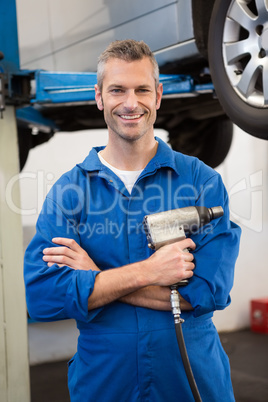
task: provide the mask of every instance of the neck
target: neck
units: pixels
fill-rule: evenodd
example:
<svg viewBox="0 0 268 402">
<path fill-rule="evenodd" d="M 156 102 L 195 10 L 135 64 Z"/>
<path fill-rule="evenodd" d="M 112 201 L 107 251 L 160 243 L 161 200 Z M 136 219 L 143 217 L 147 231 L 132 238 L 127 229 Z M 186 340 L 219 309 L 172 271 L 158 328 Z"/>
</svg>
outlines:
<svg viewBox="0 0 268 402">
<path fill-rule="evenodd" d="M 141 138 L 135 141 L 127 141 L 123 139 L 118 141 L 114 141 L 110 135 L 109 137 L 108 143 L 105 149 L 101 153 L 104 159 L 110 164 L 118 169 L 131 171 L 134 170 L 140 170 L 144 169 L 151 159 L 156 155 L 157 149 L 158 144 L 154 137 L 146 138 Z"/>
</svg>

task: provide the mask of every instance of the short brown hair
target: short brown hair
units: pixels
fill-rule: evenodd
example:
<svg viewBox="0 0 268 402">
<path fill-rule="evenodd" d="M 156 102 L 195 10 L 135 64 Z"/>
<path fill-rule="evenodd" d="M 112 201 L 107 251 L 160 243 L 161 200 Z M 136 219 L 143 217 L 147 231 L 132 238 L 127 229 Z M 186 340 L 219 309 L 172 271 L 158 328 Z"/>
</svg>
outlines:
<svg viewBox="0 0 268 402">
<path fill-rule="evenodd" d="M 104 75 L 105 65 L 109 59 L 114 58 L 120 59 L 129 62 L 141 60 L 145 57 L 149 58 L 152 64 L 154 72 L 154 76 L 157 88 L 159 81 L 159 68 L 155 58 L 152 52 L 149 47 L 145 42 L 141 41 L 137 41 L 130 39 L 125 40 L 118 40 L 111 43 L 104 51 L 100 56 L 98 60 L 97 78 L 98 85 L 101 91 L 102 89 Z"/>
</svg>

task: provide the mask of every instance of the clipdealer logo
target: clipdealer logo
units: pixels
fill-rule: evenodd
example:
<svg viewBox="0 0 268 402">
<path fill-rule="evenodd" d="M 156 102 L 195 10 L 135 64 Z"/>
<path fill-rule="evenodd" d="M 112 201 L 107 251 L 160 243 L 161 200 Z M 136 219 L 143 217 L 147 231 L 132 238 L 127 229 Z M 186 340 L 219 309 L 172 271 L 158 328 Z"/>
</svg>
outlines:
<svg viewBox="0 0 268 402">
<path fill-rule="evenodd" d="M 52 173 L 46 173 L 42 171 L 36 172 L 26 172 L 16 175 L 9 180 L 1 192 L 5 196 L 5 200 L 9 208 L 14 212 L 23 216 L 30 216 L 40 212 L 46 195 L 53 186 L 54 176 Z M 231 187 L 228 191 L 230 202 L 230 217 L 245 227 L 256 232 L 261 232 L 263 229 L 263 171 L 259 170 L 241 179 Z M 201 189 L 190 188 L 187 183 L 175 192 L 171 192 L 171 184 L 167 195 L 160 186 L 151 184 L 151 187 L 157 187 L 158 191 L 157 195 L 153 194 L 155 198 L 161 200 L 167 197 L 170 202 L 170 209 L 179 208 L 180 200 L 184 197 L 180 197 L 180 191 L 187 188 L 189 193 L 188 199 L 194 201 L 200 192 L 204 194 L 209 191 L 210 187 L 208 186 L 201 191 Z M 17 186 L 23 184 L 23 180 L 33 182 L 34 192 L 34 201 L 30 200 L 31 207 L 24 208 L 16 204 L 13 197 L 13 194 Z M 55 194 L 61 199 L 65 196 L 65 192 L 71 187 L 65 186 L 61 186 Z M 144 201 L 143 206 L 148 214 L 153 211 L 146 210 L 148 201 L 152 200 L 152 197 L 148 199 L 144 198 L 141 189 L 137 196 Z M 108 206 L 110 211 L 116 205 L 119 200 L 115 199 L 113 205 Z M 81 189 L 76 186 L 72 188 L 79 195 Z M 124 205 L 122 205 L 122 211 L 125 212 Z M 98 211 L 102 213 L 107 211 Z M 87 212 L 92 213 L 92 211 Z"/>
<path fill-rule="evenodd" d="M 247 178 L 242 179 L 231 187 L 228 192 L 230 201 L 230 211 L 231 219 L 235 220 L 243 226 L 256 232 L 261 232 L 263 228 L 263 174 L 262 170 L 253 173 Z M 247 213 L 243 216 L 241 212 L 242 210 Z"/>
<path fill-rule="evenodd" d="M 25 172 L 17 174 L 10 178 L 6 185 L 5 192 L 5 200 L 7 204 L 11 211 L 22 216 L 31 216 L 40 213 L 45 197 L 52 187 L 55 178 L 53 173 L 50 172 L 46 173 L 41 170 L 35 172 Z M 26 208 L 22 208 L 22 206 L 17 204 L 14 199 L 14 192 L 17 188 L 22 186 L 24 181 L 29 181 L 33 184 L 35 199 L 34 206 L 32 200 L 29 202 L 32 207 Z"/>
</svg>

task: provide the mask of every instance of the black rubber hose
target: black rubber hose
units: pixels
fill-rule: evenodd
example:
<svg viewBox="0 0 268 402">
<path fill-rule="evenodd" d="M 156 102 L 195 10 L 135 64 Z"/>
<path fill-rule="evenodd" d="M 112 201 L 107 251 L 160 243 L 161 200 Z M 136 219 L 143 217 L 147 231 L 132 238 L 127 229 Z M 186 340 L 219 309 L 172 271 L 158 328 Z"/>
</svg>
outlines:
<svg viewBox="0 0 268 402">
<path fill-rule="evenodd" d="M 195 400 L 195 402 L 202 402 L 202 400 L 197 387 L 193 374 L 188 356 L 184 340 L 181 323 L 180 322 L 176 323 L 175 322 L 175 327 L 177 340 L 179 347 L 184 367 L 188 380 L 191 390 Z"/>
</svg>

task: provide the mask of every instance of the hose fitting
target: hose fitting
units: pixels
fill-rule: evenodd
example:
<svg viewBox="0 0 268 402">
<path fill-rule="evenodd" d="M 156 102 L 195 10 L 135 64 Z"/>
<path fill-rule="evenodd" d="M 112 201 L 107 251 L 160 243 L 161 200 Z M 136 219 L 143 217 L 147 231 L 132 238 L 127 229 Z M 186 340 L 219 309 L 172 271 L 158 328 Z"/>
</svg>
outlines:
<svg viewBox="0 0 268 402">
<path fill-rule="evenodd" d="M 179 316 L 181 316 L 180 301 L 179 297 L 179 293 L 177 289 L 171 287 L 170 301 L 171 305 L 172 313 L 174 317 L 174 321 L 176 325 L 178 323 L 182 323 L 185 321 Z"/>
</svg>

